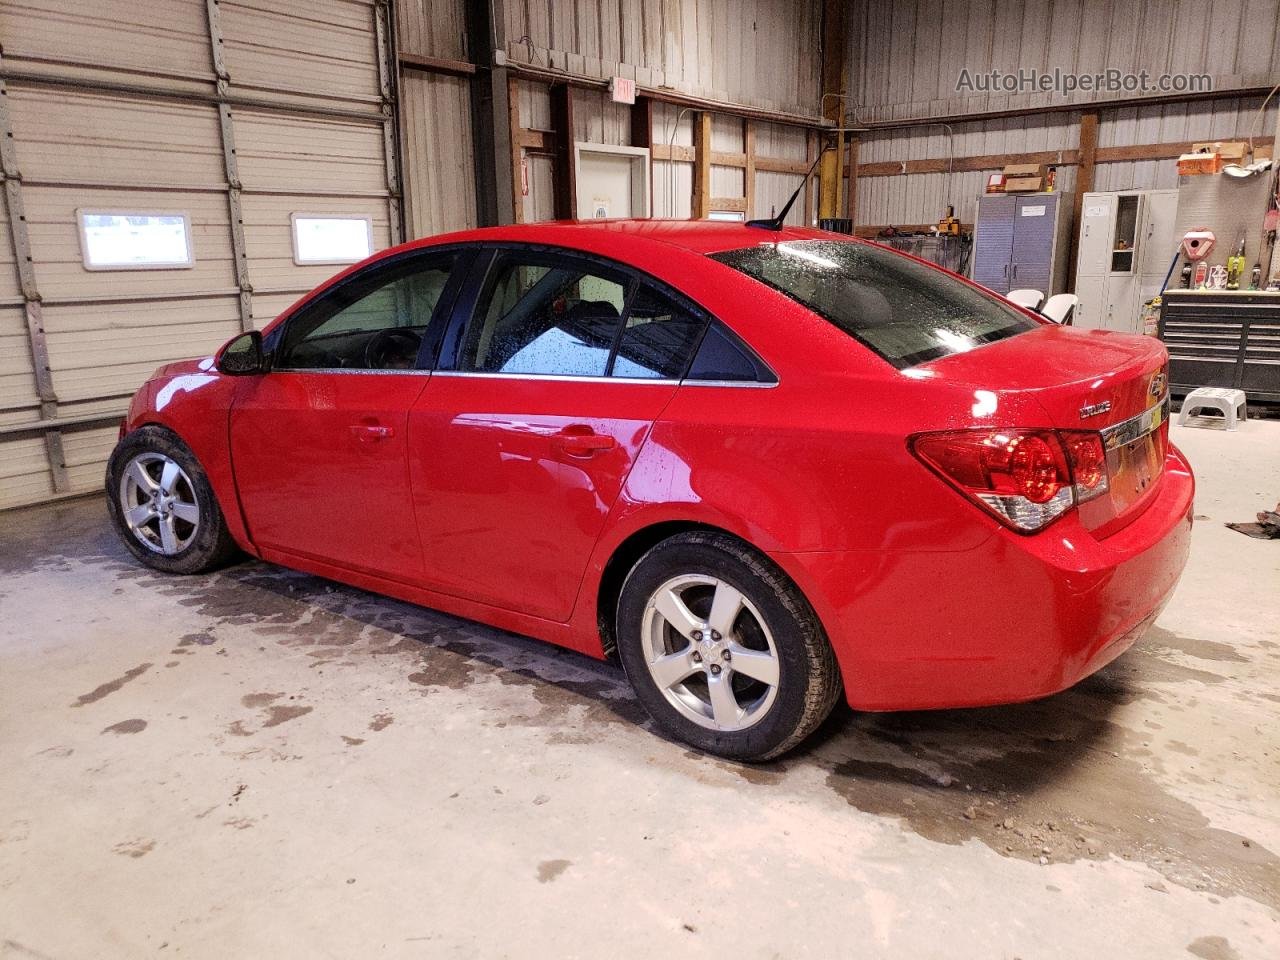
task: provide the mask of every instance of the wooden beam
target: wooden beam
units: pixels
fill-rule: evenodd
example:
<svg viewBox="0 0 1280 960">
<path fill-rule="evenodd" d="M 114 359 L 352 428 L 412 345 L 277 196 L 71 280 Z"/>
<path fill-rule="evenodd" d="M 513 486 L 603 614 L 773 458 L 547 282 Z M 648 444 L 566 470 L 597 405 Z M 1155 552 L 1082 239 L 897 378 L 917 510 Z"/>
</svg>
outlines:
<svg viewBox="0 0 1280 960">
<path fill-rule="evenodd" d="M 455 75 L 466 76 L 474 75 L 477 71 L 475 64 L 466 61 L 413 54 L 401 51 L 397 58 L 401 67 Z"/>
<path fill-rule="evenodd" d="M 571 87 L 566 84 L 553 84 L 550 89 L 552 132 L 555 161 L 553 175 L 555 216 L 559 219 L 573 219 L 577 216 L 576 203 L 576 175 L 573 145 L 573 104 Z"/>
<path fill-rule="evenodd" d="M 652 159 L 657 160 L 666 160 L 680 162 L 694 162 L 696 158 L 695 148 L 690 146 L 678 145 L 655 144 L 650 147 Z"/>
<path fill-rule="evenodd" d="M 807 161 L 801 160 L 790 160 L 760 156 L 756 156 L 755 161 L 756 171 L 798 174 L 806 174 L 812 164 L 812 160 Z"/>
<path fill-rule="evenodd" d="M 712 156 L 711 145 L 712 113 L 704 111 L 694 113 L 694 156 L 692 214 L 693 219 L 705 219 L 710 212 L 711 190 L 711 174 Z"/>
<path fill-rule="evenodd" d="M 1012 154 L 999 154 L 958 157 L 949 162 L 952 172 L 992 171 L 999 170 L 1009 163 L 1038 163 L 1055 166 L 1077 166 L 1081 164 L 1081 149 L 1067 149 L 1058 151 L 1046 151 Z M 1094 148 L 1094 164 L 1148 160 L 1175 159 L 1192 148 L 1191 140 L 1150 144 Z M 858 169 L 860 177 L 885 177 L 929 173 L 944 173 L 948 171 L 948 158 L 932 158 L 921 160 L 893 161 L 861 164 Z M 1271 145 L 1273 137 L 1254 137 L 1255 146 Z"/>
<path fill-rule="evenodd" d="M 746 153 L 711 151 L 711 165 L 741 168 L 745 168 L 746 164 Z"/>
<path fill-rule="evenodd" d="M 1098 149 L 1097 145 L 1099 118 L 1097 112 L 1086 112 L 1081 115 L 1078 134 L 1078 163 L 1073 201 L 1072 228 L 1069 233 L 1068 262 L 1066 280 L 1068 290 L 1074 290 L 1074 284 L 1079 252 L 1079 235 L 1084 194 L 1093 190 L 1095 167 Z"/>
<path fill-rule="evenodd" d="M 821 51 L 822 59 L 820 76 L 821 110 L 823 117 L 839 126 L 843 126 L 848 78 L 847 74 L 846 9 L 848 5 L 844 0 L 822 0 Z M 819 219 L 837 217 L 842 209 L 843 161 L 844 137 L 835 137 L 835 149 L 823 153 L 819 168 Z"/>
<path fill-rule="evenodd" d="M 747 119 L 743 121 L 743 135 L 746 164 L 744 170 L 744 190 L 746 202 L 745 212 L 747 219 L 751 219 L 755 216 L 756 174 L 756 130 L 754 121 Z"/>
<path fill-rule="evenodd" d="M 857 212 L 858 179 L 860 175 L 859 157 L 860 143 L 859 137 L 855 135 L 848 141 L 847 198 L 846 215 L 852 222 L 856 222 Z"/>
<path fill-rule="evenodd" d="M 523 173 L 524 165 L 524 149 L 522 145 L 522 137 L 523 131 L 520 122 L 519 112 L 518 79 L 513 75 L 508 75 L 507 111 L 510 136 L 511 188 L 513 211 L 513 223 L 520 223 L 524 221 Z"/>
<path fill-rule="evenodd" d="M 530 151 L 551 153 L 555 151 L 554 134 L 546 131 L 518 128 L 518 141 L 520 146 Z"/>
<path fill-rule="evenodd" d="M 709 201 L 709 210 L 717 210 L 739 212 L 746 212 L 748 208 L 748 202 L 745 197 L 721 198 L 711 198 Z"/>
<path fill-rule="evenodd" d="M 859 164 L 859 177 L 879 177 L 929 173 L 947 173 L 949 168 L 954 173 L 1002 169 L 1006 165 L 1012 163 L 1035 163 L 1059 166 L 1072 165 L 1077 162 L 1077 151 L 1071 150 L 1045 151 L 1017 154 L 999 154 L 949 158 L 935 158 L 920 160 L 894 161 Z"/>
</svg>

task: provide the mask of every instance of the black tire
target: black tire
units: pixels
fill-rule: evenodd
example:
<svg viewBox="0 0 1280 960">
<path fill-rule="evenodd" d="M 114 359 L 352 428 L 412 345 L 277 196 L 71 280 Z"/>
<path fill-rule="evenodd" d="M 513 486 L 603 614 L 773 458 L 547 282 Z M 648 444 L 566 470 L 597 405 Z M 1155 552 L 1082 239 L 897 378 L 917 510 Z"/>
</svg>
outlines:
<svg viewBox="0 0 1280 960">
<path fill-rule="evenodd" d="M 773 759 L 796 746 L 817 728 L 830 713 L 842 688 L 836 660 L 816 614 L 801 592 L 777 566 L 737 538 L 710 531 L 695 531 L 674 536 L 653 547 L 638 561 L 625 580 L 617 607 L 616 632 L 619 656 L 637 696 L 655 720 L 674 737 L 708 753 L 735 760 L 757 762 Z M 715 578 L 740 592 L 762 617 L 776 649 L 778 681 L 771 705 L 746 729 L 728 731 L 708 728 L 689 718 L 672 703 L 649 671 L 646 615 L 651 596 L 674 578 L 687 575 Z M 686 642 L 668 630 L 673 647 Z"/>
<path fill-rule="evenodd" d="M 178 574 L 202 573 L 225 565 L 237 557 L 239 551 L 227 528 L 224 517 L 202 466 L 185 444 L 172 431 L 151 424 L 133 431 L 120 440 L 108 461 L 105 486 L 110 517 L 126 548 L 143 564 L 164 572 Z M 121 492 L 124 473 L 138 456 L 145 454 L 159 455 L 175 462 L 184 473 L 183 489 L 194 496 L 199 518 L 193 529 L 183 528 L 189 539 L 175 552 L 168 554 L 147 546 L 131 528 L 125 518 Z"/>
</svg>

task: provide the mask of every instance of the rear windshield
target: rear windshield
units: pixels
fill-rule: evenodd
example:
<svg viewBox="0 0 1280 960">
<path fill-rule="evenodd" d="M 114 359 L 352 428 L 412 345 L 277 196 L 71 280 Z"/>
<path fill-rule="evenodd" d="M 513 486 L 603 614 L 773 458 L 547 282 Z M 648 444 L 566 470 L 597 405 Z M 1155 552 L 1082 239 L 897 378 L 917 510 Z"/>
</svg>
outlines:
<svg viewBox="0 0 1280 960">
<path fill-rule="evenodd" d="M 993 295 L 986 294 L 940 271 L 889 250 L 869 244 L 819 240 L 767 244 L 713 254 L 713 258 L 767 284 L 813 310 L 899 368 L 906 368 L 1037 328 L 1037 323 Z"/>
</svg>

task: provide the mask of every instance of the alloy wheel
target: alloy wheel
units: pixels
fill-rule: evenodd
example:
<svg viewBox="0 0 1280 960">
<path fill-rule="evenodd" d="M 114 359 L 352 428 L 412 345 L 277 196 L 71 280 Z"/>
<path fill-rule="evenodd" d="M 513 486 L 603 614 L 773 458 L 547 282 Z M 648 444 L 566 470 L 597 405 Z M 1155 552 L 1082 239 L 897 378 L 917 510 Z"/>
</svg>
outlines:
<svg viewBox="0 0 1280 960">
<path fill-rule="evenodd" d="M 176 555 L 189 546 L 198 533 L 200 518 L 199 505 L 191 479 L 176 461 L 161 453 L 149 452 L 140 454 L 131 459 L 122 473 L 119 488 L 119 496 L 123 520 L 134 536 L 148 549 L 166 556 Z"/>
<path fill-rule="evenodd" d="M 725 732 L 743 731 L 763 718 L 776 698 L 780 672 L 778 652 L 765 620 L 748 598 L 728 582 L 708 575 L 691 574 L 668 579 L 650 597 L 645 608 L 642 630 L 645 659 L 652 679 L 672 706 L 685 718 L 701 726 Z"/>
</svg>

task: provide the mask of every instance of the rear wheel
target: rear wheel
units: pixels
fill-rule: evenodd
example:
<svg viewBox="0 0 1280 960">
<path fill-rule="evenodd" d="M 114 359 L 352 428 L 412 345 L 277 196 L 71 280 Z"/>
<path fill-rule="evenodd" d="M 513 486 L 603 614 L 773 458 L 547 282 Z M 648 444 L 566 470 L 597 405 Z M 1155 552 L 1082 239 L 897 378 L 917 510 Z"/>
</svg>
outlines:
<svg viewBox="0 0 1280 960">
<path fill-rule="evenodd" d="M 651 549 L 633 568 L 622 588 L 617 615 L 618 651 L 631 683 L 651 715 L 673 735 L 705 751 L 738 760 L 763 761 L 780 755 L 806 738 L 830 713 L 840 689 L 838 667 L 818 619 L 798 589 L 772 563 L 733 537 L 713 532 L 692 532 L 670 538 Z"/>
<path fill-rule="evenodd" d="M 203 468 L 185 444 L 167 429 L 149 425 L 126 435 L 117 446 L 108 463 L 106 486 L 109 513 L 126 547 L 145 565 L 170 573 L 198 573 L 223 565 L 235 556 L 236 549 Z"/>
</svg>

